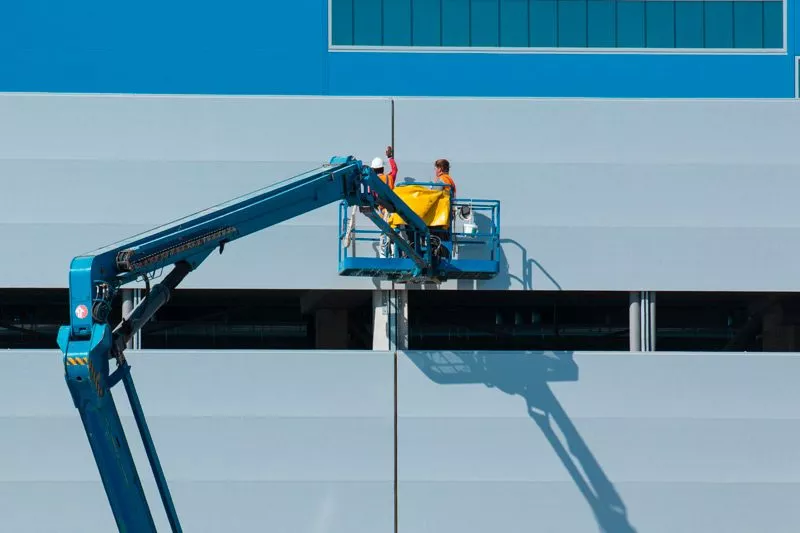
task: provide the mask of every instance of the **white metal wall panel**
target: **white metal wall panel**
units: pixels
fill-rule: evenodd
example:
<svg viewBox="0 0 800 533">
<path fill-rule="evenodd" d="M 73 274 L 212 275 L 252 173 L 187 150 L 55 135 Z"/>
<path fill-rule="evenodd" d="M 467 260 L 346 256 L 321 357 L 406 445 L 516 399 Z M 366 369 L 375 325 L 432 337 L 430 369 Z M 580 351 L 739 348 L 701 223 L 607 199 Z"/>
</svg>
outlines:
<svg viewBox="0 0 800 533">
<path fill-rule="evenodd" d="M 0 104 L 0 233 L 15 246 L 0 264 L 0 287 L 66 287 L 70 259 L 74 256 L 317 167 L 336 155 L 354 155 L 365 160 L 382 153 L 391 138 L 391 105 L 388 99 L 348 98 L 133 96 L 110 96 L 2 94 Z M 281 288 L 373 287 L 371 280 L 340 278 L 337 274 L 337 206 L 327 206 L 230 245 L 223 256 L 209 262 L 224 266 L 206 267 L 189 277 L 182 286 Z"/>
<path fill-rule="evenodd" d="M 719 531 L 750 533 L 754 531 L 793 532 L 800 528 L 800 512 L 793 503 L 800 495 L 800 467 L 795 444 L 800 437 L 799 392 L 793 377 L 800 371 L 800 354 L 602 353 L 401 352 L 397 365 L 399 532 L 517 530 L 630 532 Z M 186 531 L 393 531 L 393 355 L 388 352 L 285 352 L 156 351 L 130 353 L 137 384 Z M 106 531 L 114 528 L 86 438 L 65 386 L 58 350 L 46 351 L 8 351 L 0 355 L 5 370 L 0 380 L 0 509 L 10 531 Z M 127 409 L 121 409 L 151 501 L 157 506 L 157 495 Z M 81 504 L 68 499 L 76 490 L 81 493 Z M 117 392 L 119 406 L 125 406 L 124 394 Z"/>
<path fill-rule="evenodd" d="M 793 139 L 800 111 L 798 101 L 505 99 L 400 99 L 395 100 L 395 141 L 401 178 L 431 179 L 436 157 L 450 158 L 461 197 L 498 198 L 502 203 L 503 266 L 501 276 L 490 282 L 447 284 L 442 288 L 604 290 L 796 290 L 795 264 L 800 260 L 800 219 L 793 203 L 799 192 L 800 156 Z M 391 141 L 391 107 L 389 99 L 318 98 L 44 95 L 0 94 L 0 227 L 9 251 L 0 264 L 0 287 L 66 287 L 69 261 L 75 255 L 319 165 L 334 154 L 351 154 L 368 161 Z M 238 242 L 186 280 L 184 287 L 325 288 L 373 288 L 372 280 L 337 276 L 337 210 L 330 205 Z"/>
<path fill-rule="evenodd" d="M 800 220 L 793 202 L 800 191 L 800 151 L 796 150 L 795 131 L 800 115 L 800 105 L 793 101 L 569 99 L 400 99 L 395 103 L 397 156 L 401 175 L 431 180 L 435 158 L 449 158 L 460 197 L 500 198 L 505 255 L 510 268 L 496 280 L 477 285 L 482 288 L 594 290 L 796 290 L 794 266 L 800 259 Z"/>
<path fill-rule="evenodd" d="M 268 229 L 226 246 L 223 254 L 213 253 L 197 271 L 193 272 L 181 283 L 180 288 L 281 289 L 374 288 L 371 279 L 339 276 L 337 228 L 330 225 L 286 225 Z M 26 225 L 0 225 L 9 253 L 9 265 L 0 266 L 0 286 L 13 287 L 67 287 L 70 262 L 73 256 L 93 250 L 98 246 L 85 246 L 90 241 L 101 246 L 149 229 L 153 226 L 109 224 L 105 225 L 83 224 L 68 225 L 69 234 L 61 235 L 58 225 L 30 224 Z M 41 243 L 49 243 L 44 248 Z"/>
<path fill-rule="evenodd" d="M 800 465 L 794 444 L 800 436 L 800 417 L 794 408 L 800 397 L 792 378 L 800 369 L 798 354 L 633 354 L 582 353 L 550 354 L 550 363 L 541 354 L 499 353 L 410 352 L 398 360 L 398 420 L 400 525 L 402 532 L 532 530 L 555 532 L 593 531 L 666 533 L 675 531 L 790 532 L 800 528 L 800 513 L 791 502 L 800 495 Z M 572 375 L 569 361 L 576 363 Z"/>
<path fill-rule="evenodd" d="M 391 533 L 393 529 L 393 354 L 385 352 L 187 352 L 128 352 L 141 400 L 185 531 L 266 531 Z M 51 531 L 105 533 L 116 529 L 81 422 L 69 396 L 58 351 L 48 351 L 8 351 L 0 355 L 5 370 L 0 381 L 0 505 L 5 530 L 21 533 Z M 122 387 L 113 391 L 160 529 L 169 529 Z"/>
</svg>

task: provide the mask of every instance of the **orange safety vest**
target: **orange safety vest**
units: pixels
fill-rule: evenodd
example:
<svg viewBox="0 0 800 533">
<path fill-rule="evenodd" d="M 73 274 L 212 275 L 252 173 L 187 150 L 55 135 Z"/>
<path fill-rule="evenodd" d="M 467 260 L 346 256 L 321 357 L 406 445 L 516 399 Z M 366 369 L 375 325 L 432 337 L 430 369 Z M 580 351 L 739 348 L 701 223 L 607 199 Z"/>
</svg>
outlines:
<svg viewBox="0 0 800 533">
<path fill-rule="evenodd" d="M 385 183 L 391 188 L 389 189 L 394 189 L 395 184 L 395 180 L 391 174 L 379 174 L 378 177 Z"/>
<path fill-rule="evenodd" d="M 456 193 L 456 186 L 453 180 L 449 174 L 443 173 L 438 177 L 443 181 L 445 185 L 450 187 L 451 191 L 451 197 L 455 197 Z"/>
<path fill-rule="evenodd" d="M 393 190 L 395 184 L 394 180 L 390 174 L 378 174 L 379 179 L 389 186 L 389 188 Z M 384 219 L 387 219 L 389 213 L 385 208 L 381 207 L 378 210 L 381 214 Z"/>
</svg>

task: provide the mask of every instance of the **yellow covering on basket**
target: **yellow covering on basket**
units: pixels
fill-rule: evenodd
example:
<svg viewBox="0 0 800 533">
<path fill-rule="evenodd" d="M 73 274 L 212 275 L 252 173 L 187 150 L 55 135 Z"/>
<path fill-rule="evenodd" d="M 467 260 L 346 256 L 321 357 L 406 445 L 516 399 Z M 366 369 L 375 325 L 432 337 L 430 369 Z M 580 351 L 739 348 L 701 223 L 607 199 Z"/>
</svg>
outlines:
<svg viewBox="0 0 800 533">
<path fill-rule="evenodd" d="M 426 186 L 416 185 L 403 185 L 395 188 L 393 192 L 399 196 L 425 223 L 429 227 L 449 227 L 450 204 L 450 192 L 446 189 L 432 189 Z M 389 218 L 388 223 L 392 228 L 406 223 L 398 213 L 392 213 Z"/>
</svg>

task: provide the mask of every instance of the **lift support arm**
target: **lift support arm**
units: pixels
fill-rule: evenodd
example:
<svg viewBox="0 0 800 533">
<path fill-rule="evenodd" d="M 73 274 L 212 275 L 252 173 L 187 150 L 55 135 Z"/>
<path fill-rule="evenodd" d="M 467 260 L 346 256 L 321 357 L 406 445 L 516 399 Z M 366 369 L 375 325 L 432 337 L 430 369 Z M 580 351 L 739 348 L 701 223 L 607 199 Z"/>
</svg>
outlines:
<svg viewBox="0 0 800 533">
<path fill-rule="evenodd" d="M 138 398 L 124 354 L 126 344 L 169 299 L 172 291 L 216 249 L 222 250 L 227 243 L 337 201 L 365 208 L 368 217 L 412 258 L 416 266 L 413 275 L 423 275 L 436 269 L 430 249 L 430 233 L 424 222 L 368 168 L 352 157 L 333 157 L 327 165 L 154 229 L 126 240 L 73 259 L 69 275 L 70 293 L 70 325 L 60 327 L 57 343 L 64 354 L 65 378 L 75 406 L 79 411 L 119 532 L 153 533 L 156 529 L 110 389 L 119 382 L 123 382 L 172 531 L 182 531 L 166 480 Z M 171 265 L 175 266 L 168 274 L 113 331 L 107 322 L 112 300 L 120 287 Z M 415 240 L 413 248 L 387 224 L 376 211 L 378 207 L 400 214 L 410 227 Z M 110 373 L 110 360 L 116 360 L 117 369 Z"/>
</svg>

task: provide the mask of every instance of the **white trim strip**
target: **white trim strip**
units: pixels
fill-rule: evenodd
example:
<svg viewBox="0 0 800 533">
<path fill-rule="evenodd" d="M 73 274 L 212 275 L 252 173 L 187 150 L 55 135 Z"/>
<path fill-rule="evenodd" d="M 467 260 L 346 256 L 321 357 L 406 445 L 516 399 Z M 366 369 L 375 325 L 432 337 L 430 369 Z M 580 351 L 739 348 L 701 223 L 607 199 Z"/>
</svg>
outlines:
<svg viewBox="0 0 800 533">
<path fill-rule="evenodd" d="M 332 13 L 333 5 L 332 7 L 333 0 L 328 0 L 327 18 L 328 22 L 327 27 L 328 25 L 328 36 L 327 34 L 328 47 L 329 51 L 333 46 L 333 41 L 332 34 L 333 30 Z"/>
<path fill-rule="evenodd" d="M 787 48 L 760 48 L 756 49 L 742 48 L 619 48 L 593 47 L 538 47 L 524 48 L 502 47 L 461 47 L 395 46 L 378 46 L 338 45 L 329 47 L 329 52 L 410 53 L 461 54 L 590 54 L 685 55 L 787 55 Z"/>
<path fill-rule="evenodd" d="M 782 47 L 784 50 L 788 50 L 788 0 L 783 0 L 783 36 Z M 763 28 L 763 19 L 762 21 L 762 30 Z M 762 40 L 763 42 L 763 35 Z"/>
<path fill-rule="evenodd" d="M 796 56 L 795 59 L 794 79 L 795 85 L 795 98 L 800 98 L 800 56 Z"/>
</svg>

